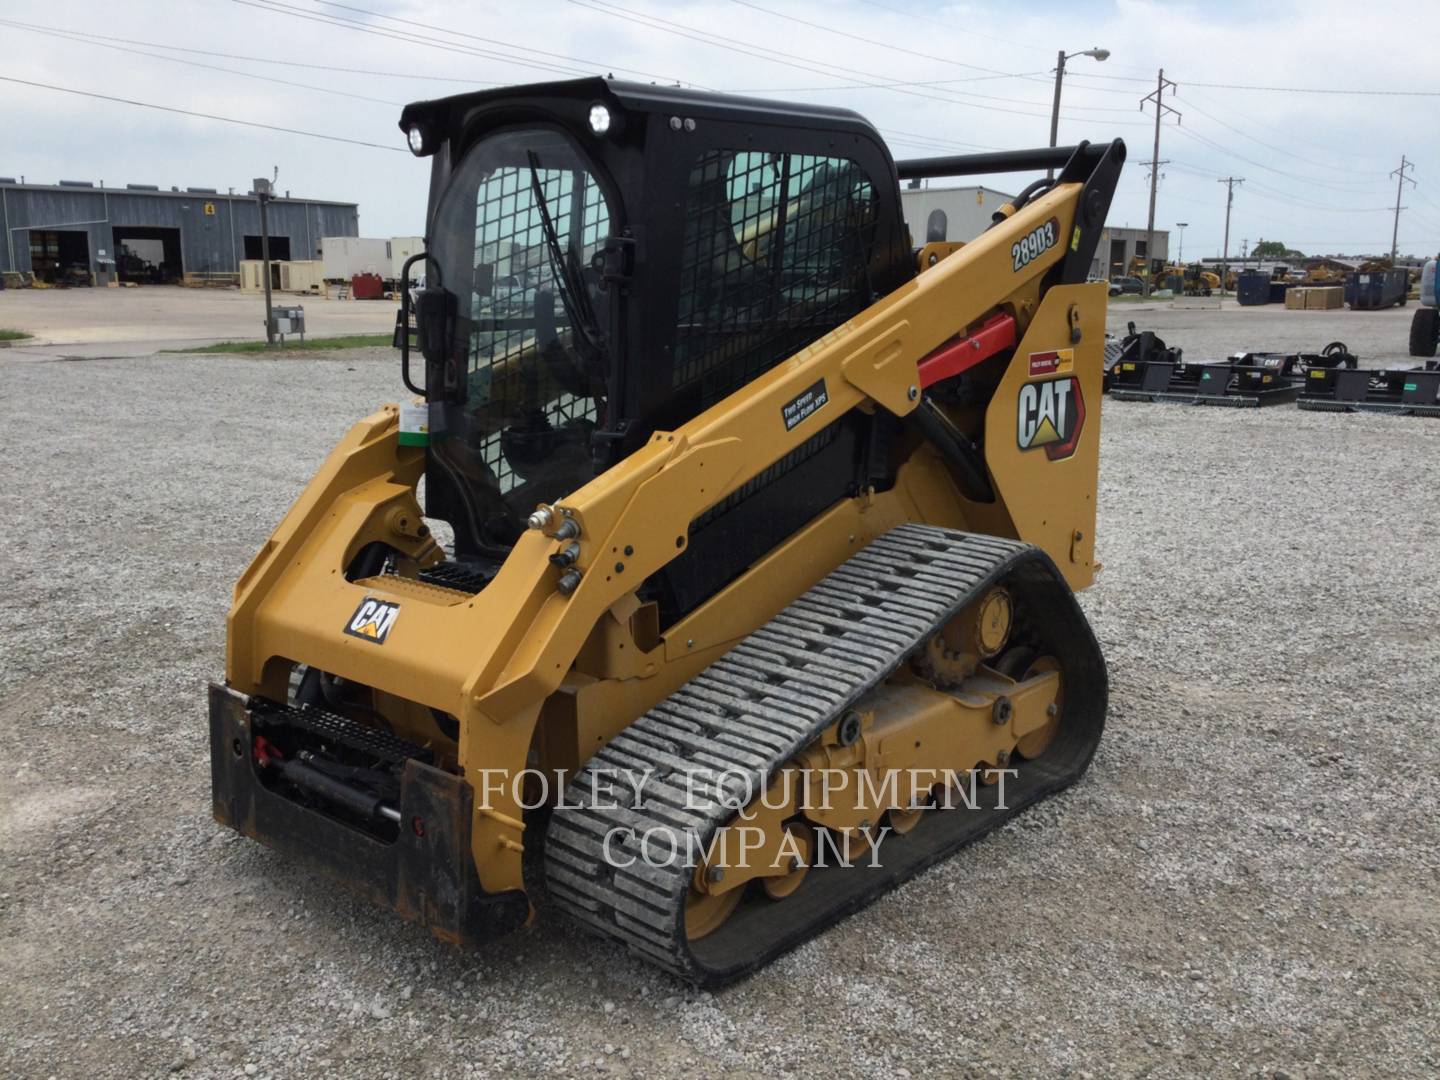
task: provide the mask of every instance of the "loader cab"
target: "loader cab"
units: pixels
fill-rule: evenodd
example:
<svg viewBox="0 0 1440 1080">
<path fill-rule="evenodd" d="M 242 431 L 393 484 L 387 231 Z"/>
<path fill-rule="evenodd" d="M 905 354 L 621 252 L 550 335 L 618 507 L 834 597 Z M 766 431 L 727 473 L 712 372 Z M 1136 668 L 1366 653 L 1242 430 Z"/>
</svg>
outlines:
<svg viewBox="0 0 1440 1080">
<path fill-rule="evenodd" d="M 858 114 L 593 78 L 465 95 L 408 106 L 400 120 L 414 151 L 433 160 L 427 232 L 429 286 L 418 307 L 431 432 L 426 472 L 426 513 L 453 525 L 457 560 L 503 560 L 536 505 L 561 499 L 640 446 L 653 432 L 678 426 L 859 312 L 914 274 L 894 164 L 879 134 Z M 783 496 L 797 507 L 758 531 L 781 535 L 848 491 L 866 467 L 857 420 L 848 420 L 820 439 L 811 454 L 828 454 L 824 477 Z"/>
</svg>

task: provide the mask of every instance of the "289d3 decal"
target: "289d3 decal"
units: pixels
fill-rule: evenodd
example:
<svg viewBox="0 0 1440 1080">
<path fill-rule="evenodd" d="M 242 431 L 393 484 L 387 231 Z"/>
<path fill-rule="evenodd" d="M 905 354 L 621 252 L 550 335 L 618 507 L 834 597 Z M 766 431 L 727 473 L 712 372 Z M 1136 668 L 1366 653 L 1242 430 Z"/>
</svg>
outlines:
<svg viewBox="0 0 1440 1080">
<path fill-rule="evenodd" d="M 1085 408 L 1079 380 L 1072 377 L 1024 383 L 1020 388 L 1017 399 L 1017 444 L 1021 450 L 1043 449 L 1052 462 L 1072 456 L 1077 448 L 1085 417 Z"/>
<path fill-rule="evenodd" d="M 1052 218 L 1033 230 L 1012 245 L 1012 270 L 1018 272 L 1041 254 L 1057 244 L 1060 233 L 1059 218 Z"/>
</svg>

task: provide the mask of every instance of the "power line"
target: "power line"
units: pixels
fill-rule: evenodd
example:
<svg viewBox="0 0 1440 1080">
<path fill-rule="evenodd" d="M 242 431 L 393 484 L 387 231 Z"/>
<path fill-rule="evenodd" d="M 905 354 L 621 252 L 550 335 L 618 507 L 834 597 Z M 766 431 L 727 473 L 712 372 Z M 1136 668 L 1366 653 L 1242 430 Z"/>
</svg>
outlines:
<svg viewBox="0 0 1440 1080">
<path fill-rule="evenodd" d="M 426 45 L 462 56 L 477 56 L 536 71 L 559 72 L 565 75 L 592 75 L 592 72 L 576 68 L 562 68 L 551 63 L 543 63 L 467 46 L 452 45 L 401 30 L 390 30 L 383 27 L 366 26 L 357 21 L 324 14 L 307 12 L 275 0 L 231 0 L 237 4 L 273 14 L 280 14 L 305 21 L 390 39 L 394 42 L 404 42 L 408 45 Z"/>
<path fill-rule="evenodd" d="M 403 103 L 369 96 L 333 88 L 297 82 L 183 58 L 86 38 L 63 31 L 40 30 L 7 20 L 0 19 L 0 25 L 10 26 L 62 40 L 165 61 L 290 87 L 303 89 L 396 107 L 400 107 Z"/>
<path fill-rule="evenodd" d="M 380 144 L 349 138 L 205 113 L 55 85 L 0 75 L 0 81 L 55 91 L 102 100 L 158 110 L 183 115 L 229 123 L 255 128 L 401 153 L 407 152 L 404 148 Z"/>
<path fill-rule="evenodd" d="M 1269 187 L 1250 177 L 1248 181 L 1250 193 L 1262 199 L 1281 203 L 1293 209 L 1322 211 L 1332 213 L 1370 213 L 1389 212 L 1390 207 L 1345 207 L 1305 200 L 1291 192 Z M 1171 166 L 1183 173 L 1187 173 L 1207 179 L 1217 178 L 1224 179 L 1223 174 L 1176 160 Z"/>
<path fill-rule="evenodd" d="M 938 87 L 1011 78 L 1022 78 L 1023 74 L 1006 74 L 969 76 L 959 78 L 938 80 L 899 80 L 885 84 L 887 88 L 891 86 L 912 87 Z M 829 91 L 868 88 L 875 84 L 865 83 L 852 83 L 850 84 L 833 84 L 822 86 L 743 88 L 731 92 L 740 94 L 783 93 Z M 1045 74 L 1038 72 L 1029 74 Z"/>
<path fill-rule="evenodd" d="M 568 0 L 576 6 L 651 29 L 758 59 L 835 79 L 863 79 L 856 89 L 887 89 L 914 97 L 1034 118 L 1048 118 L 1050 112 L 1031 112 L 982 104 L 962 99 L 972 97 L 985 101 L 996 101 L 1029 106 L 1044 106 L 1030 100 L 1001 98 L 951 91 L 952 96 L 927 94 L 887 80 L 888 76 L 807 58 L 797 57 L 740 39 L 697 29 L 685 24 L 621 7 L 603 0 Z M 1107 123 L 1134 126 L 1122 121 L 1107 121 Z"/>
<path fill-rule="evenodd" d="M 944 22 L 915 12 L 883 3 L 878 0 L 861 0 L 867 5 L 910 18 L 918 22 L 925 22 L 968 37 L 975 37 L 1019 48 L 1048 54 L 1053 51 L 1050 47 L 1037 45 L 1033 42 L 1024 42 L 998 36 L 975 29 L 969 24 L 960 29 Z M 1148 69 L 1134 65 L 1117 64 L 1113 66 L 1126 70 L 1142 71 Z M 1147 78 L 1139 80 L 1148 82 Z"/>
<path fill-rule="evenodd" d="M 1246 85 L 1236 84 L 1196 82 L 1185 80 L 1185 85 L 1205 89 L 1225 89 L 1234 90 L 1352 96 L 1374 96 L 1419 97 L 1423 98 L 1440 97 L 1440 91 L 1423 91 L 1357 88 L 1329 88 Z"/>
<path fill-rule="evenodd" d="M 1150 79 L 1136 76 L 1128 76 L 1110 75 L 1091 72 L 1082 73 L 1076 72 L 1074 77 L 1092 80 L 1113 81 L 1148 84 Z M 1117 91 L 1123 93 L 1127 91 Z"/>
<path fill-rule="evenodd" d="M 1192 129 L 1179 128 L 1181 134 L 1212 149 L 1244 163 L 1292 180 L 1311 185 L 1330 188 L 1339 191 L 1345 191 L 1344 187 L 1318 180 L 1311 176 L 1294 173 L 1279 169 L 1243 155 L 1199 134 Z"/>
<path fill-rule="evenodd" d="M 737 39 L 695 29 L 682 24 L 606 4 L 600 1 L 568 0 L 573 4 L 592 11 L 651 29 L 758 59 L 831 78 L 853 78 L 858 74 L 873 78 L 886 78 L 811 60 L 806 60 Z M 870 81 L 858 84 L 854 88 L 875 88 L 892 89 L 915 96 L 943 102 L 956 103 L 954 99 L 908 91 L 899 83 L 887 84 Z"/>
<path fill-rule="evenodd" d="M 77 38 L 144 47 L 204 56 L 338 73 L 354 74 L 375 77 L 388 77 L 483 86 L 500 86 L 505 84 L 491 81 L 452 77 L 325 65 L 192 48 L 134 39 L 112 37 L 87 32 L 0 19 L 7 24 L 43 33 L 64 34 Z"/>
<path fill-rule="evenodd" d="M 317 4 L 360 14 L 365 16 L 467 39 L 519 50 L 572 63 L 603 67 L 665 82 L 680 82 L 672 77 L 641 70 L 607 65 L 597 65 L 592 61 L 489 38 L 482 37 L 447 26 L 437 26 L 386 14 L 332 0 L 312 0 Z"/>
<path fill-rule="evenodd" d="M 274 14 L 286 15 L 326 26 L 342 28 L 410 44 L 418 44 L 460 55 L 486 58 L 521 67 L 552 73 L 556 72 L 574 77 L 593 76 L 595 70 L 561 66 L 509 55 L 495 51 L 449 43 L 410 32 L 367 26 L 359 21 L 318 13 L 312 13 L 275 0 L 232 0 L 232 2 Z"/>
<path fill-rule="evenodd" d="M 743 94 L 819 92 L 845 91 L 859 89 L 889 89 L 914 87 L 944 89 L 955 84 L 995 80 L 1005 78 L 1027 78 L 1029 74 L 1046 74 L 1042 72 L 975 76 L 957 79 L 935 80 L 899 80 L 884 82 L 854 82 L 818 86 L 747 88 L 731 92 Z M 1083 111 L 1131 114 L 1134 110 L 1122 108 L 1068 104 L 1067 109 Z M 1023 99 L 1016 99 L 952 91 L 954 93 L 978 99 L 1023 104 L 1040 104 Z M 946 98 L 933 98 L 947 103 L 971 104 L 967 101 L 956 101 Z M 1065 119 L 1082 119 L 1066 115 Z M 1124 126 L 1136 126 L 1126 122 Z"/>
<path fill-rule="evenodd" d="M 924 137 L 913 137 L 892 130 L 878 129 L 888 144 L 906 145 L 929 151 L 953 151 L 957 150 L 976 151 L 1001 150 L 1005 148 L 975 144 L 938 141 Z"/>
<path fill-rule="evenodd" d="M 1333 148 L 1299 136 L 1292 126 L 1284 127 L 1258 119 L 1253 111 L 1247 111 L 1245 115 L 1248 126 L 1265 131 L 1288 141 L 1322 152 L 1331 152 Z M 1326 164 L 1325 169 L 1332 171 L 1353 172 L 1362 175 L 1377 174 L 1381 171 L 1377 166 L 1364 170 L 1357 170 Z M 1352 157 L 1368 158 L 1375 161 L 1382 160 L 1377 155 L 1356 153 L 1352 147 L 1346 147 L 1347 160 Z M 1203 111 L 1200 105 L 1196 105 L 1191 95 L 1191 88 L 1187 85 L 1186 99 L 1196 111 Z M 1224 107 L 1208 99 L 1201 99 L 1201 104 L 1206 105 L 1213 109 L 1223 109 Z M 1261 142 L 1268 147 L 1272 144 Z"/>
<path fill-rule="evenodd" d="M 1204 89 L 1215 89 L 1238 90 L 1253 92 L 1265 92 L 1357 96 L 1440 97 L 1440 91 L 1391 90 L 1391 89 L 1278 86 L 1252 85 L 1228 83 L 1198 82 L 1187 79 L 1182 76 L 1179 81 L 1188 87 Z M 1109 75 L 1094 73 L 1085 73 L 1076 77 L 1098 80 L 1136 82 L 1147 82 L 1149 80 L 1135 77 Z"/>
<path fill-rule="evenodd" d="M 1006 148 L 946 139 L 933 136 L 890 129 L 880 132 L 888 137 L 897 136 L 902 140 L 915 144 L 928 143 L 938 147 L 985 151 L 998 151 Z"/>
<path fill-rule="evenodd" d="M 1177 94 L 1175 98 L 1194 111 L 1234 133 L 1272 151 L 1319 168 L 1350 173 L 1357 175 L 1370 175 L 1370 171 L 1348 169 L 1313 160 L 1278 146 L 1271 141 L 1262 140 L 1247 133 L 1214 115 L 1206 111 L 1190 99 L 1181 97 Z M 1370 186 L 1383 181 L 1372 180 L 1365 182 L 1341 182 L 1349 186 Z"/>
<path fill-rule="evenodd" d="M 947 29 L 953 29 L 947 24 L 935 19 L 873 0 L 862 0 L 871 6 L 909 17 L 917 21 L 922 21 Z M 965 33 L 988 40 L 1023 48 L 1046 52 L 1050 51 L 1047 47 L 1014 41 L 967 28 Z"/>
<path fill-rule="evenodd" d="M 904 47 L 877 41 L 764 7 L 749 0 L 730 0 L 735 4 L 801 25 L 826 32 L 849 40 L 858 41 L 871 47 L 878 47 L 923 59 L 995 75 L 1011 75 L 998 69 L 975 65 L 949 58 L 921 52 Z"/>
</svg>

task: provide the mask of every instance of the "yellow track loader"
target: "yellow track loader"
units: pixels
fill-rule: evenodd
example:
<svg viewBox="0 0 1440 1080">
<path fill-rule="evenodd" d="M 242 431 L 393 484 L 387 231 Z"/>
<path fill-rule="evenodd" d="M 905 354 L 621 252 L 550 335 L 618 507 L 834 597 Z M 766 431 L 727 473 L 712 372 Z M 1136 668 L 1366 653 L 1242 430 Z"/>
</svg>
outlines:
<svg viewBox="0 0 1440 1080">
<path fill-rule="evenodd" d="M 455 96 L 407 106 L 400 123 L 413 152 L 432 161 L 423 287 L 406 288 L 396 335 L 409 399 L 358 422 L 335 448 L 234 588 L 224 682 L 210 688 L 214 814 L 220 822 L 306 862 L 459 945 L 484 941 L 544 917 L 566 916 L 681 977 L 712 986 L 741 977 L 1080 776 L 1095 751 L 1106 711 L 1106 665 L 1073 593 L 1092 583 L 1106 285 L 1086 282 L 1125 153 L 1122 142 L 894 163 L 877 130 L 855 113 L 593 78 Z M 971 242 L 912 245 L 901 214 L 900 180 L 1048 169 Z"/>
</svg>

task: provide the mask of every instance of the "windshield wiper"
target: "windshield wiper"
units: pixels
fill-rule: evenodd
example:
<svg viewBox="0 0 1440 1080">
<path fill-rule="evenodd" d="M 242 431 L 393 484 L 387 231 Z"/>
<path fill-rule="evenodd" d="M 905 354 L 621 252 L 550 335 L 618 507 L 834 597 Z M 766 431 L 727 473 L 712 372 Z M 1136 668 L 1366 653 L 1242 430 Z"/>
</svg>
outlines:
<svg viewBox="0 0 1440 1080">
<path fill-rule="evenodd" d="M 610 371 L 609 359 L 601 339 L 601 332 L 578 266 L 573 248 L 566 252 L 561 248 L 540 178 L 538 156 L 533 150 L 528 152 L 533 195 L 540 214 L 542 231 L 555 275 L 561 302 L 572 326 L 590 354 L 586 359 L 594 361 L 605 371 Z"/>
</svg>

